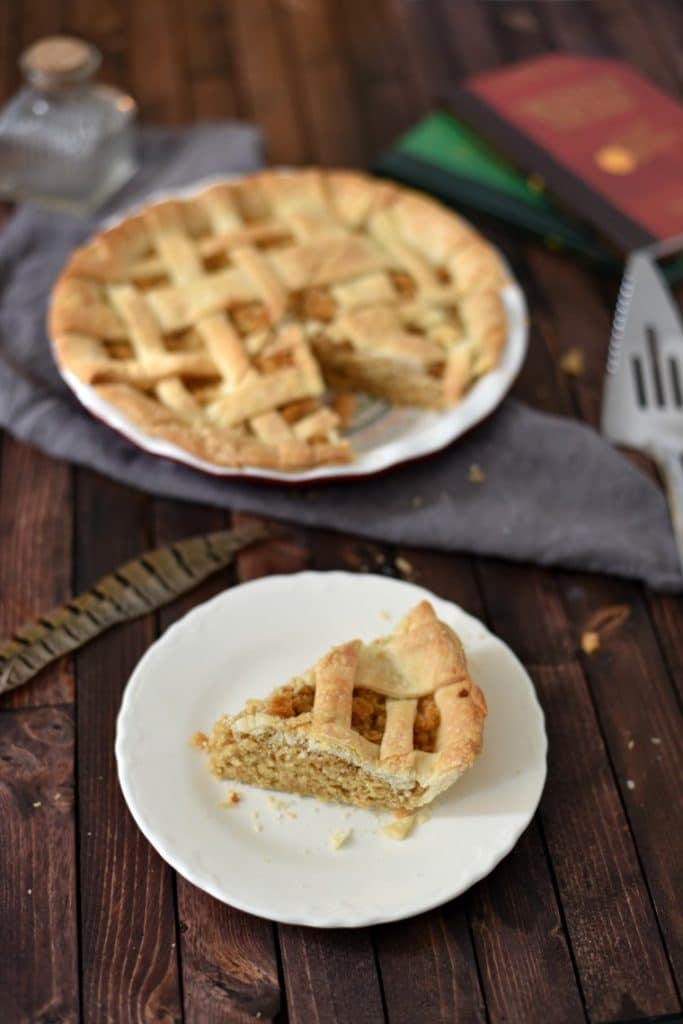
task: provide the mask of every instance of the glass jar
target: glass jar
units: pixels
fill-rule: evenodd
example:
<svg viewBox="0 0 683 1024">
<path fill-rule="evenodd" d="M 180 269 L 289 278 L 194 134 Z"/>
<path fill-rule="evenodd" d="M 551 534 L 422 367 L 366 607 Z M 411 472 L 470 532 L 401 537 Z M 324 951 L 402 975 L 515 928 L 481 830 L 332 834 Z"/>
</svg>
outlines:
<svg viewBox="0 0 683 1024">
<path fill-rule="evenodd" d="M 115 88 L 91 81 L 102 59 L 96 48 L 77 38 L 57 36 L 37 41 L 22 54 L 20 64 L 26 83 L 0 112 L 0 197 L 14 200 L 23 200 L 82 215 L 92 212 L 127 181 L 136 169 L 133 129 L 137 108 L 133 99 Z"/>
</svg>

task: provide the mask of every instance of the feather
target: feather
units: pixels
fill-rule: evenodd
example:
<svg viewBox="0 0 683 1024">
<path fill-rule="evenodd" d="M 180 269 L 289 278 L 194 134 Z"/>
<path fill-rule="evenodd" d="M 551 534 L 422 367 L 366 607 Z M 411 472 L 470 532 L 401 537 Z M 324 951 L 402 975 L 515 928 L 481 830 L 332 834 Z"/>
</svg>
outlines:
<svg viewBox="0 0 683 1024">
<path fill-rule="evenodd" d="M 87 591 L 17 630 L 10 639 L 0 643 L 0 694 L 26 683 L 48 664 L 63 655 L 80 647 L 115 624 L 149 613 L 194 587 L 210 575 L 230 564 L 240 550 L 273 534 L 258 523 L 194 537 L 148 552 L 101 579 Z"/>
</svg>

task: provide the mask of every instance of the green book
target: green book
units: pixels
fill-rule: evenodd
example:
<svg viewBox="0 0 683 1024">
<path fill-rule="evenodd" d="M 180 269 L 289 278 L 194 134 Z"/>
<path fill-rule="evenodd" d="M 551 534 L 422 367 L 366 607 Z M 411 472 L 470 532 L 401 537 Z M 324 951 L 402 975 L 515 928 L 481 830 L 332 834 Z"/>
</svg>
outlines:
<svg viewBox="0 0 683 1024">
<path fill-rule="evenodd" d="M 447 112 L 435 112 L 422 120 L 398 141 L 374 166 L 377 172 L 434 194 L 448 203 L 487 215 L 539 237 L 549 249 L 572 251 L 608 270 L 619 271 L 623 262 L 591 230 L 555 204 L 545 193 L 542 181 L 533 177 L 527 178 L 469 129 Z"/>
</svg>

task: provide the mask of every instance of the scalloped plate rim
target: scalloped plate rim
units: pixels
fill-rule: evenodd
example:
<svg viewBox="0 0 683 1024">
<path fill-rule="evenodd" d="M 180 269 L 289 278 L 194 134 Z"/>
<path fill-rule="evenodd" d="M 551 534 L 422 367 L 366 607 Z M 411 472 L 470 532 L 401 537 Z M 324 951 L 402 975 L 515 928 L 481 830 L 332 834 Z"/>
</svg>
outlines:
<svg viewBox="0 0 683 1024">
<path fill-rule="evenodd" d="M 142 656 L 126 685 L 116 725 L 115 751 L 120 785 L 128 808 L 142 833 L 167 863 L 192 884 L 239 910 L 286 924 L 330 928 L 362 927 L 404 919 L 437 907 L 458 896 L 491 872 L 513 848 L 532 819 L 541 797 L 547 773 L 547 742 L 543 713 L 530 677 L 510 648 L 479 621 L 456 604 L 410 582 L 372 574 L 358 574 L 336 570 L 328 572 L 311 571 L 263 577 L 234 586 L 194 608 L 170 627 Z M 237 600 L 247 592 L 285 587 L 285 600 L 289 591 L 299 589 L 312 578 L 346 586 L 350 580 L 353 588 L 368 579 L 410 589 L 413 599 L 426 598 L 434 602 L 440 615 L 449 606 L 463 629 L 463 624 L 479 631 L 483 642 L 492 643 L 514 665 L 525 682 L 529 713 L 534 722 L 535 739 L 539 744 L 534 793 L 521 817 L 506 833 L 505 840 L 495 847 L 488 858 L 481 858 L 464 882 L 454 886 L 441 883 L 437 890 L 423 888 L 421 895 L 398 904 L 394 909 L 349 907 L 337 902 L 326 906 L 312 905 L 298 913 L 280 912 L 277 907 L 265 905 L 252 895 L 246 897 L 238 890 L 227 890 L 224 884 L 216 884 L 199 869 L 194 868 L 160 830 L 140 806 L 135 794 L 135 780 L 131 773 L 129 750 L 130 715 L 134 713 L 136 692 L 162 646 L 170 645 L 186 631 L 198 625 L 222 604 Z M 336 866 L 344 866 L 344 859 L 335 861 Z M 449 793 L 457 792 L 459 782 Z M 262 791 L 247 787 L 257 793 Z"/>
</svg>

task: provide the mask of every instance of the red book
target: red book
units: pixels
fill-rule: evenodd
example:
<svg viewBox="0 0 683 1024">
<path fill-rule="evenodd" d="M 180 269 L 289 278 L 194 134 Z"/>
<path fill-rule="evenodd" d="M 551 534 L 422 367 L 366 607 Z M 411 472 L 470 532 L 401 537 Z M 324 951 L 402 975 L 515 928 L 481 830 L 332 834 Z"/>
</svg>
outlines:
<svg viewBox="0 0 683 1024">
<path fill-rule="evenodd" d="M 643 245 L 683 234 L 683 105 L 618 60 L 549 55 L 469 78 L 452 99 L 457 112 L 528 173 L 539 175 L 559 200 L 589 221 L 623 253 Z"/>
</svg>

